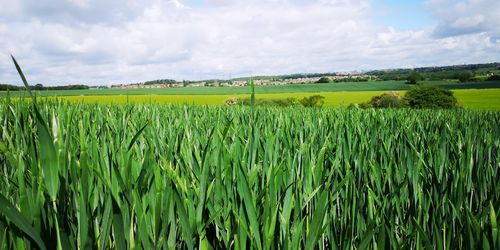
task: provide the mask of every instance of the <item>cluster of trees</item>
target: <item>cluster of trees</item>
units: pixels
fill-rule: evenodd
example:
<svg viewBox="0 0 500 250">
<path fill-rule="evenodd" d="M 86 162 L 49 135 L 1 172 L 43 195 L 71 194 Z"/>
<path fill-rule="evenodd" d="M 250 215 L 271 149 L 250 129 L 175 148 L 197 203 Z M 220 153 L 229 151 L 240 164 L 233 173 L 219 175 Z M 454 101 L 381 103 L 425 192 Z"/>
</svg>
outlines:
<svg viewBox="0 0 500 250">
<path fill-rule="evenodd" d="M 472 79 L 474 75 L 471 71 L 458 71 L 460 72 L 456 72 L 449 76 L 445 78 L 440 78 L 443 79 L 455 79 L 460 81 L 458 82 L 466 82 Z M 411 84 L 415 84 L 419 81 L 426 79 L 433 80 L 437 80 L 437 77 L 436 79 L 427 77 L 416 71 L 411 71 L 406 78 L 406 83 Z"/>
<path fill-rule="evenodd" d="M 406 70 L 408 71 L 387 72 L 374 74 L 381 80 L 406 80 L 410 83 L 414 84 L 417 81 L 424 80 L 457 80 L 461 82 L 465 82 L 471 80 L 475 76 L 474 72 L 465 70 L 449 72 L 429 72 L 431 73 L 420 72 L 416 70 Z M 418 79 L 416 81 L 414 79 Z"/>
<path fill-rule="evenodd" d="M 372 98 L 370 102 L 362 104 L 361 107 L 366 108 L 372 107 L 373 108 L 405 108 L 405 107 L 421 109 L 422 108 L 444 108 L 448 109 L 457 107 L 458 103 L 456 98 L 454 96 L 452 91 L 443 89 L 435 86 L 417 86 L 409 91 L 403 96 L 396 92 L 389 92 Z"/>
<path fill-rule="evenodd" d="M 44 86 L 41 84 L 35 84 L 37 85 L 33 85 L 29 86 L 31 90 L 74 90 L 89 89 L 89 86 L 85 85 L 74 85 L 54 86 Z M 0 84 L 0 91 L 8 91 L 6 90 L 13 91 L 23 90 L 25 89 L 24 85 L 23 87 L 13 85 L 5 84 Z"/>
<path fill-rule="evenodd" d="M 0 91 L 14 90 L 18 90 L 21 88 L 19 87 L 14 85 L 4 84 L 0 84 Z"/>
<path fill-rule="evenodd" d="M 334 82 L 367 82 L 371 79 L 370 78 L 364 77 L 348 77 L 340 79 L 335 79 Z"/>
<path fill-rule="evenodd" d="M 427 67 L 411 69 L 401 69 L 380 71 L 371 71 L 366 74 L 377 76 L 380 80 L 405 80 L 414 72 L 418 73 L 421 77 L 421 79 L 433 80 L 437 80 L 452 79 L 462 81 L 467 81 L 471 79 L 476 75 L 485 75 L 489 73 L 494 73 L 500 71 L 500 63 L 492 63 L 488 64 L 480 64 L 462 65 L 438 67 Z"/>
</svg>

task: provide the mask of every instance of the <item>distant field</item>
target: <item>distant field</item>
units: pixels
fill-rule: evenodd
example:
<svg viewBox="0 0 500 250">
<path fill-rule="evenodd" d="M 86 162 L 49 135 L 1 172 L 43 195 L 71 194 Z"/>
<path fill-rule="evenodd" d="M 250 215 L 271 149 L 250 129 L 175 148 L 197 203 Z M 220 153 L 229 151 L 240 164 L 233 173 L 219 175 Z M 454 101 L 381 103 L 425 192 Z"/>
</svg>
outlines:
<svg viewBox="0 0 500 250">
<path fill-rule="evenodd" d="M 62 90 L 40 91 L 35 91 L 36 95 L 41 96 L 60 96 L 99 95 L 148 95 L 152 94 L 161 95 L 225 95 L 246 94 L 250 92 L 250 87 L 195 87 L 151 89 L 101 89 L 79 90 Z M 400 90 L 408 90 L 411 86 L 404 83 L 404 81 L 374 81 L 370 82 L 331 83 L 319 84 L 300 84 L 276 86 L 255 86 L 256 93 L 260 94 L 271 93 L 322 92 L 377 91 Z M 474 82 L 462 83 L 439 81 L 428 81 L 423 84 L 434 85 L 449 89 L 485 89 L 500 88 L 500 81 L 492 82 Z M 23 91 L 11 92 L 11 96 L 19 97 L 28 95 Z M 6 96 L 7 92 L 0 92 L 0 97 Z"/>
<path fill-rule="evenodd" d="M 179 103 L 201 105 L 222 105 L 227 98 L 236 97 L 248 97 L 248 94 L 239 94 L 229 95 L 224 95 L 150 95 L 113 95 L 105 96 L 99 95 L 77 96 L 61 96 L 62 99 L 75 102 L 98 103 L 125 103 L 129 102 L 138 103 L 158 103 L 162 104 L 169 103 Z M 333 106 L 348 105 L 352 103 L 360 103 L 369 101 L 373 96 L 382 94 L 387 91 L 361 91 L 355 92 L 351 91 L 349 92 L 320 92 L 312 93 L 304 92 L 300 93 L 262 94 L 257 94 L 257 98 L 286 98 L 290 97 L 301 98 L 315 94 L 325 96 L 325 106 Z M 469 89 L 467 90 L 454 90 L 455 95 L 459 101 L 464 107 L 473 109 L 496 110 L 500 110 L 500 89 Z M 404 93 L 403 90 L 398 92 Z"/>
</svg>

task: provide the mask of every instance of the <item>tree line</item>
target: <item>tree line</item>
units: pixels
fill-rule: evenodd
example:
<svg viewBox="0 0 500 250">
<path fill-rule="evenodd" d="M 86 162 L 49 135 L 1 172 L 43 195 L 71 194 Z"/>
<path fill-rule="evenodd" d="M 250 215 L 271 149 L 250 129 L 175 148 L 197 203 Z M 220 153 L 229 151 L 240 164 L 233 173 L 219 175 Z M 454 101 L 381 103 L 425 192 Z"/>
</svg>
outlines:
<svg viewBox="0 0 500 250">
<path fill-rule="evenodd" d="M 85 85 L 74 85 L 54 86 L 45 86 L 41 84 L 37 84 L 35 85 L 29 86 L 31 91 L 32 90 L 76 90 L 89 89 L 89 86 Z M 10 91 L 15 91 L 24 90 L 26 89 L 23 85 L 22 87 L 14 85 L 6 84 L 0 84 L 0 91 L 5 91 L 9 90 Z"/>
</svg>

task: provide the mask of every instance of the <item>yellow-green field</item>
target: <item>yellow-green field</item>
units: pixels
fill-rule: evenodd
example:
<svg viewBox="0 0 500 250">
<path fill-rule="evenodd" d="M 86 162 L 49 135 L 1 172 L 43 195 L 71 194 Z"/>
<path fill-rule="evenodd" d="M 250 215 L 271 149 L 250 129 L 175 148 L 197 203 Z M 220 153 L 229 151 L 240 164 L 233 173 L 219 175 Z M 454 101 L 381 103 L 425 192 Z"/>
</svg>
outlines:
<svg viewBox="0 0 500 250">
<path fill-rule="evenodd" d="M 179 103 L 203 105 L 221 105 L 228 99 L 232 97 L 247 97 L 250 95 L 235 94 L 237 95 L 128 95 L 109 95 L 105 96 L 101 95 L 71 96 L 56 97 L 62 99 L 76 102 L 97 103 L 124 103 L 128 102 L 139 103 Z M 258 94 L 256 98 L 284 98 L 293 97 L 298 99 L 315 94 L 325 96 L 325 106 L 333 106 L 348 105 L 352 103 L 360 103 L 369 101 L 374 96 L 379 95 L 388 91 L 362 91 L 358 92 L 327 92 L 305 93 L 287 93 L 265 94 Z M 460 103 L 466 108 L 492 110 L 500 110 L 500 89 L 470 89 L 466 90 L 454 90 L 455 95 Z M 405 91 L 397 91 L 403 95 Z"/>
</svg>

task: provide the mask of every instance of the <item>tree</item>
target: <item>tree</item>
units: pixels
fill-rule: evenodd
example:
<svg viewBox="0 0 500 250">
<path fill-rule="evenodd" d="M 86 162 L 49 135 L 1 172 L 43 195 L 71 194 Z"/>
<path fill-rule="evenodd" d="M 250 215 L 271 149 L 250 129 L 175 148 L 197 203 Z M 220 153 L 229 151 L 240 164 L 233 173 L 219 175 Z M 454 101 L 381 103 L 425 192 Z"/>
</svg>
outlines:
<svg viewBox="0 0 500 250">
<path fill-rule="evenodd" d="M 413 108 L 455 108 L 457 105 L 457 101 L 454 96 L 452 91 L 443 89 L 435 86 L 418 86 L 413 88 L 405 94 L 405 98 L 409 106 Z"/>
<path fill-rule="evenodd" d="M 490 81 L 499 81 L 500 79 L 500 75 L 492 75 L 488 77 L 487 80 Z"/>
<path fill-rule="evenodd" d="M 408 76 L 407 78 L 407 82 L 405 83 L 410 84 L 415 84 L 419 81 L 422 80 L 422 76 L 417 72 L 416 71 L 412 71 Z"/>
<path fill-rule="evenodd" d="M 457 77 L 460 82 L 465 82 L 469 80 L 473 77 L 473 73 L 469 71 L 462 71 L 458 73 Z"/>
<path fill-rule="evenodd" d="M 44 88 L 45 87 L 41 84 L 37 84 L 33 86 L 32 89 L 37 90 L 43 90 Z"/>
<path fill-rule="evenodd" d="M 320 79 L 315 82 L 318 83 L 329 83 L 330 81 L 331 80 L 327 77 L 321 77 Z"/>
</svg>

